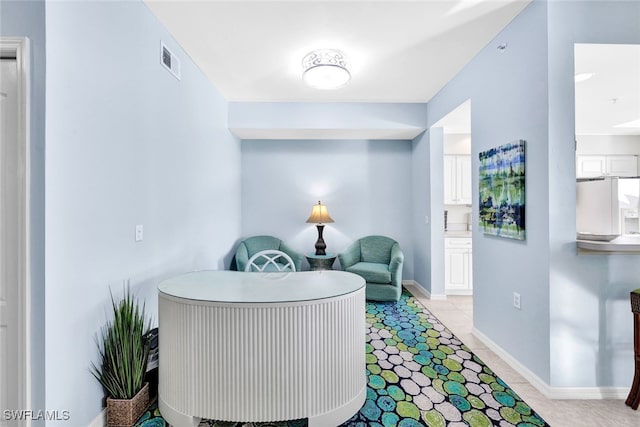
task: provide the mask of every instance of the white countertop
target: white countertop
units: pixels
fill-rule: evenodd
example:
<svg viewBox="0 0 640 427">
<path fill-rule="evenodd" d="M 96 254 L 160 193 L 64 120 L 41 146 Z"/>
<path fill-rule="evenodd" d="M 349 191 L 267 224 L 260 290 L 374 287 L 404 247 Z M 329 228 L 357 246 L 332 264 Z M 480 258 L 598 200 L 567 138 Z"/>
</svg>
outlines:
<svg viewBox="0 0 640 427">
<path fill-rule="evenodd" d="M 451 231 L 445 231 L 445 235 L 444 233 L 445 238 L 470 238 L 472 237 L 472 233 L 471 231 L 463 230 L 455 230 Z"/>
<path fill-rule="evenodd" d="M 233 303 L 267 303 L 315 300 L 335 297 L 353 292 L 365 286 L 364 279 L 354 274 L 341 271 L 324 270 L 318 271 L 265 273 L 261 272 L 243 272 L 220 270 L 205 270 L 183 274 L 166 280 L 158 284 L 158 290 L 163 293 L 174 297 L 200 301 L 224 302 Z"/>
<path fill-rule="evenodd" d="M 593 253 L 616 254 L 640 254 L 640 235 L 624 235 L 616 238 L 616 239 L 609 241 L 577 240 L 577 245 L 579 253 Z"/>
</svg>

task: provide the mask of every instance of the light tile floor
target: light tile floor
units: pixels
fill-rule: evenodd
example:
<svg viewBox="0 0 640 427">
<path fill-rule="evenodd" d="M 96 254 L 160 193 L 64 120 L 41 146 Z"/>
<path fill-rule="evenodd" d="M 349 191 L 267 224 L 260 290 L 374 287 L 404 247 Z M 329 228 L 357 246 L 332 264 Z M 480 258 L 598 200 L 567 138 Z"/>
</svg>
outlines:
<svg viewBox="0 0 640 427">
<path fill-rule="evenodd" d="M 473 325 L 473 307 L 472 296 L 448 296 L 446 300 L 431 300 L 427 298 L 412 286 L 406 286 L 417 297 L 419 301 L 459 338 L 553 427 L 640 427 L 640 409 L 635 411 L 625 405 L 623 400 L 555 400 L 549 399 L 544 396 L 524 378 L 471 333 Z"/>
</svg>

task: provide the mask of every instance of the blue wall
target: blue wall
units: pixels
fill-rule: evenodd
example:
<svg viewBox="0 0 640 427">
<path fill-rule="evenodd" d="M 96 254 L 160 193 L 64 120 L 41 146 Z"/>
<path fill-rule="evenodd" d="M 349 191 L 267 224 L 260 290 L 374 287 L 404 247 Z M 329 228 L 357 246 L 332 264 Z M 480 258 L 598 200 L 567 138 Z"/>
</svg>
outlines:
<svg viewBox="0 0 640 427">
<path fill-rule="evenodd" d="M 413 232 L 414 280 L 427 291 L 431 297 L 444 297 L 445 293 L 444 287 L 444 187 L 443 183 L 444 171 L 444 139 L 443 128 L 433 128 L 413 139 L 412 144 L 412 166 Z"/>
<path fill-rule="evenodd" d="M 430 126 L 465 101 L 471 98 L 472 161 L 474 197 L 478 198 L 478 153 L 487 149 L 519 139 L 526 140 L 527 167 L 526 171 L 527 237 L 524 242 L 484 235 L 475 225 L 473 232 L 474 326 L 517 359 L 544 381 L 549 382 L 549 281 L 547 268 L 549 264 L 548 235 L 549 231 L 547 211 L 549 207 L 548 197 L 547 72 L 547 50 L 546 3 L 534 2 L 519 15 L 428 103 L 428 121 Z M 433 193 L 443 185 L 435 177 L 430 179 L 431 198 L 420 205 L 434 215 L 442 215 L 442 193 Z M 442 158 L 437 146 L 433 146 L 429 156 L 423 148 L 416 152 L 414 162 L 437 167 Z M 442 224 L 431 222 L 431 251 L 437 251 L 441 242 Z M 521 294 L 522 310 L 515 309 L 512 304 L 513 291 Z M 429 134 L 439 147 L 441 140 L 432 128 Z M 507 43 L 508 47 L 503 53 L 496 48 L 499 43 Z M 437 283 L 432 285 L 432 293 L 438 294 Z M 478 215 L 476 203 L 473 212 L 474 218 Z"/>
<path fill-rule="evenodd" d="M 157 284 L 162 279 L 181 272 L 209 268 L 225 268 L 240 232 L 240 143 L 227 131 L 227 103 L 142 2 L 49 2 L 46 8 L 47 61 L 46 258 L 46 409 L 69 409 L 74 425 L 86 425 L 101 412 L 102 389 L 89 372 L 90 361 L 98 361 L 94 338 L 109 313 L 109 287 L 120 296 L 123 280 L 130 278 L 133 292 L 146 300 L 147 311 L 156 319 Z M 160 65 L 159 55 L 161 39 L 181 58 L 182 81 L 177 80 Z M 134 225 L 144 224 L 144 242 L 134 242 Z"/>
<path fill-rule="evenodd" d="M 28 37 L 30 41 L 30 66 L 31 70 L 30 87 L 30 199 L 31 216 L 30 221 L 30 233 L 31 269 L 30 273 L 31 289 L 31 382 L 31 408 L 44 408 L 45 392 L 43 386 L 45 375 L 45 359 L 44 342 L 45 338 L 44 261 L 44 248 L 45 234 L 44 230 L 45 176 L 45 80 L 46 59 L 45 54 L 45 1 L 2 1 L 0 3 L 0 36 L 15 37 Z"/>
<path fill-rule="evenodd" d="M 411 188 L 411 141 L 357 140 L 293 140 L 281 141 L 259 140 L 242 140 L 242 235 L 246 237 L 259 234 L 276 235 L 304 254 L 313 252 L 317 234 L 316 226 L 305 222 L 311 212 L 312 205 L 319 200 L 325 203 L 335 223 L 325 225 L 324 236 L 328 252 L 338 253 L 357 238 L 371 234 L 382 234 L 396 239 L 405 250 L 404 279 L 413 279 L 412 234 L 411 225 L 412 211 Z"/>
<path fill-rule="evenodd" d="M 467 99 L 471 98 L 473 185 L 477 188 L 478 152 L 517 139 L 527 140 L 527 240 L 519 242 L 485 236 L 475 227 L 473 232 L 474 326 L 522 363 L 544 382 L 554 387 L 628 387 L 632 376 L 632 322 L 628 303 L 629 291 L 637 287 L 640 268 L 636 256 L 577 256 L 575 240 L 575 188 L 573 43 L 640 43 L 640 4 L 636 2 L 556 2 L 534 1 L 441 91 L 428 105 L 428 123 L 434 123 Z M 422 147 L 425 138 L 435 140 L 433 129 L 414 142 L 414 162 L 434 165 L 435 157 Z M 423 214 L 439 204 L 439 198 L 432 193 L 430 200 L 417 201 L 415 227 L 419 226 Z M 514 310 L 511 299 L 514 291 L 522 295 L 522 310 Z M 431 246 L 438 237 L 438 225 L 431 224 Z M 501 54 L 496 48 L 499 43 L 507 43 L 507 49 Z M 429 272 L 416 272 L 417 280 L 421 281 Z M 425 252 L 426 244 L 419 244 L 415 250 Z M 419 188 L 413 191 L 417 198 L 423 193 Z M 432 189 L 440 184 L 431 180 Z"/>
<path fill-rule="evenodd" d="M 411 244 L 414 257 L 414 280 L 420 284 L 425 290 L 431 291 L 430 273 L 431 255 L 429 242 L 432 240 L 430 223 L 425 222 L 425 217 L 430 215 L 430 194 L 432 189 L 430 184 L 429 173 L 431 162 L 429 148 L 429 132 L 423 132 L 412 141 L 412 162 L 411 166 L 412 180 L 412 227 L 414 231 Z"/>
<path fill-rule="evenodd" d="M 578 2 L 550 2 L 548 7 L 549 47 L 549 173 L 550 299 L 550 351 L 553 356 L 551 367 L 551 385 L 561 387 L 600 386 L 629 387 L 633 376 L 633 344 L 632 317 L 629 304 L 629 291 L 640 287 L 640 263 L 637 255 L 624 256 L 620 255 L 606 256 L 576 255 L 574 124 L 575 120 L 574 95 L 574 43 L 597 43 L 640 44 L 640 2 L 620 1 L 582 1 Z"/>
</svg>

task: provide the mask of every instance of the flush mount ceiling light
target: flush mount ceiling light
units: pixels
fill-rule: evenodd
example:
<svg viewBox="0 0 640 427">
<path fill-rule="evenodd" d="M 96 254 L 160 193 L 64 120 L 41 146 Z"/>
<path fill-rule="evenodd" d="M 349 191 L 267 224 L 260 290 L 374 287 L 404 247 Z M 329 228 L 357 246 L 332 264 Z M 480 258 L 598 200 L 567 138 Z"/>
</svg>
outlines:
<svg viewBox="0 0 640 427">
<path fill-rule="evenodd" d="M 311 87 L 324 90 L 336 89 L 346 84 L 351 78 L 345 56 L 341 51 L 332 49 L 322 49 L 320 50 L 315 50 L 309 53 L 304 57 L 302 62 L 303 68 L 303 80 Z"/>
</svg>

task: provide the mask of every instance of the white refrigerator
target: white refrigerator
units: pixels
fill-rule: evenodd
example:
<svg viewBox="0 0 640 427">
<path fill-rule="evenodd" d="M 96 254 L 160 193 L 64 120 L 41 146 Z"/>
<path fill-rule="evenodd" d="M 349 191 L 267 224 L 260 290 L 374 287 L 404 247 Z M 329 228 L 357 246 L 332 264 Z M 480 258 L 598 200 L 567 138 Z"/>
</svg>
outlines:
<svg viewBox="0 0 640 427">
<path fill-rule="evenodd" d="M 604 235 L 640 234 L 640 224 L 638 216 L 640 193 L 640 178 L 632 178 L 606 177 L 597 179 L 581 180 L 577 181 L 576 211 L 577 233 Z"/>
</svg>

